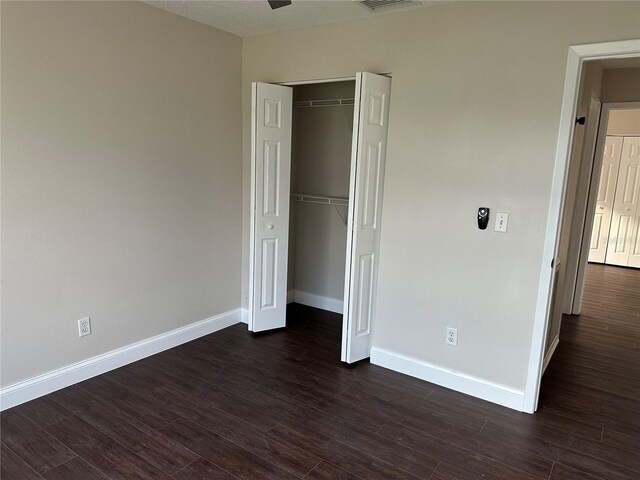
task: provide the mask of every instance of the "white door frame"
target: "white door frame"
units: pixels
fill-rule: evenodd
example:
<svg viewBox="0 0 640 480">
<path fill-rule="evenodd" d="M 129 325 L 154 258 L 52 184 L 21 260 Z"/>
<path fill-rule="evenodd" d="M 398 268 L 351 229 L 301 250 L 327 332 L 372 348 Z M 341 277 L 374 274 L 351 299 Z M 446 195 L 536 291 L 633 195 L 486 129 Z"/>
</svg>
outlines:
<svg viewBox="0 0 640 480">
<path fill-rule="evenodd" d="M 577 273 L 575 280 L 574 292 L 571 311 L 572 314 L 579 314 L 581 310 L 584 290 L 584 283 L 586 267 L 589 255 L 589 248 L 593 226 L 594 217 L 597 200 L 597 193 L 599 185 L 602 165 L 603 154 L 609 119 L 609 112 L 617 110 L 631 110 L 640 109 L 640 102 L 618 102 L 614 103 L 602 103 L 600 126 L 598 130 L 596 148 L 594 155 L 592 175 L 583 228 L 580 254 Z"/>
<path fill-rule="evenodd" d="M 533 327 L 527 377 L 523 402 L 523 412 L 534 413 L 537 407 L 542 374 L 546 332 L 547 328 L 552 285 L 553 263 L 558 247 L 564 202 L 564 198 L 567 186 L 567 175 L 576 116 L 579 89 L 582 78 L 582 68 L 585 61 L 592 60 L 624 58 L 640 56 L 640 39 L 571 46 L 569 48 L 563 93 L 558 137 L 546 229 Z"/>
<path fill-rule="evenodd" d="M 565 261 L 565 284 L 562 293 L 562 314 L 568 314 L 573 313 L 573 304 L 576 292 L 577 280 L 580 274 L 581 264 L 581 253 L 584 246 L 583 241 L 589 207 L 589 202 L 592 198 L 591 192 L 593 176 L 599 166 L 596 166 L 598 160 L 595 154 L 598 147 L 598 137 L 601 125 L 602 104 L 599 95 L 592 90 L 590 95 L 589 108 L 587 114 L 581 154 L 578 164 L 578 177 L 575 194 L 574 211 L 571 224 L 568 232 L 561 232 L 561 235 L 568 237 L 568 248 Z"/>
</svg>

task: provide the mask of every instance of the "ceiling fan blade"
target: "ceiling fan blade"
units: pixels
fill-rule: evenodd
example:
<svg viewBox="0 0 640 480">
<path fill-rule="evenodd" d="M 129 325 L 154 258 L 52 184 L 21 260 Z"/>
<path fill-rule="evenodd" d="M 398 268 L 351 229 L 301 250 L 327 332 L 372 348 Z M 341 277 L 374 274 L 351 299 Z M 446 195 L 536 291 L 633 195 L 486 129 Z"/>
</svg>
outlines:
<svg viewBox="0 0 640 480">
<path fill-rule="evenodd" d="M 293 2 L 290 0 L 267 0 L 272 10 L 286 6 L 291 4 Z"/>
</svg>

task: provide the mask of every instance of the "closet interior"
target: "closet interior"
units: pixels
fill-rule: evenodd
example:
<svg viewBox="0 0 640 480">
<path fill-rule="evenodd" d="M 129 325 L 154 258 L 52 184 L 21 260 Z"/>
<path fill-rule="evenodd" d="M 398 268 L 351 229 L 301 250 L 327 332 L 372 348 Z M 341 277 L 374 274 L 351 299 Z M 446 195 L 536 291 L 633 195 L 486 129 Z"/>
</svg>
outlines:
<svg viewBox="0 0 640 480">
<path fill-rule="evenodd" d="M 355 81 L 336 82 L 293 86 L 293 97 L 289 237 L 288 276 L 287 275 L 288 302 L 294 302 L 342 314 L 343 305 L 347 240 L 347 223 L 349 203 L 349 190 L 354 114 Z"/>
</svg>

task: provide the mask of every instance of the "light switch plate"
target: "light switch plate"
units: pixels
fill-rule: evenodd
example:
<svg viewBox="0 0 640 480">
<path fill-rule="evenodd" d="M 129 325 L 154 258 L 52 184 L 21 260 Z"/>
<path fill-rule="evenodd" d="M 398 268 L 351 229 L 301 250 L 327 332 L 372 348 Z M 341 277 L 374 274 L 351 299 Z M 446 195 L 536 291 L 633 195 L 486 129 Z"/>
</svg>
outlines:
<svg viewBox="0 0 640 480">
<path fill-rule="evenodd" d="M 498 232 L 506 233 L 507 231 L 508 220 L 509 214 L 507 213 L 497 213 L 496 215 L 495 226 L 495 231 Z"/>
</svg>

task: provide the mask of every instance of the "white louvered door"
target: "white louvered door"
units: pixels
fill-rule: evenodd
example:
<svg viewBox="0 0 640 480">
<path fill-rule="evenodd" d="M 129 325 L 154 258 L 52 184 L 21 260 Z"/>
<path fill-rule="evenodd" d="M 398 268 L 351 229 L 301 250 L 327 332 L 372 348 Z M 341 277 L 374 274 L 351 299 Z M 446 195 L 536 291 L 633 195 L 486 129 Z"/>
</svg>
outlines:
<svg viewBox="0 0 640 480">
<path fill-rule="evenodd" d="M 350 186 L 350 199 L 347 244 L 347 262 L 345 276 L 344 321 L 343 332 L 342 360 L 351 363 L 370 357 L 379 250 L 383 186 L 386 155 L 391 79 L 384 76 L 367 73 L 358 73 L 356 79 L 355 111 Z"/>
<path fill-rule="evenodd" d="M 250 245 L 249 329 L 255 332 L 284 327 L 286 323 L 287 267 L 288 257 L 290 180 L 291 155 L 292 88 L 262 83 L 252 83 L 252 207 Z"/>
</svg>

